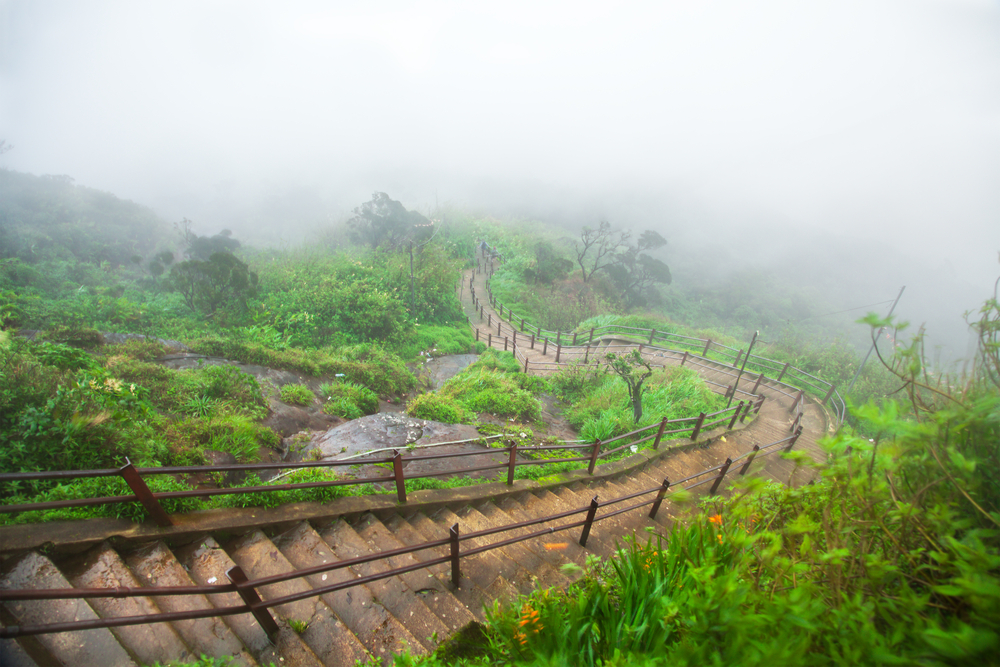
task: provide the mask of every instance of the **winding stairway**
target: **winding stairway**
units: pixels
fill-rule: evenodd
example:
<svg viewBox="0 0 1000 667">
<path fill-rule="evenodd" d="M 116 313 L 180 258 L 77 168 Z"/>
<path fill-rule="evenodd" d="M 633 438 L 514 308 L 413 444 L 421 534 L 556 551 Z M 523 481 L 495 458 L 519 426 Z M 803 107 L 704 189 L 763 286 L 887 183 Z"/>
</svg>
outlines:
<svg viewBox="0 0 1000 667">
<path fill-rule="evenodd" d="M 609 557 L 625 536 L 666 533 L 676 514 L 668 501 L 653 520 L 642 510 L 629 511 L 596 523 L 584 548 L 578 542 L 579 530 L 555 533 L 463 558 L 461 586 L 452 586 L 449 563 L 420 567 L 419 562 L 448 555 L 448 545 L 262 587 L 257 592 L 266 600 L 407 565 L 416 568 L 404 574 L 285 604 L 273 609 L 279 626 L 273 642 L 250 614 L 0 639 L 0 666 L 59 665 L 112 667 L 189 659 L 200 655 L 233 656 L 235 665 L 353 666 L 355 662 L 388 656 L 406 647 L 417 655 L 432 651 L 440 641 L 472 622 L 483 618 L 483 606 L 530 592 L 537 587 L 566 586 L 573 577 L 559 567 L 567 563 L 582 564 L 589 555 Z M 245 526 L 200 534 L 194 529 L 158 538 L 152 528 L 141 537 L 112 535 L 96 544 L 81 540 L 73 548 L 23 549 L 21 527 L 0 528 L 0 589 L 99 588 L 202 585 L 227 582 L 226 571 L 238 564 L 251 580 L 447 537 L 456 522 L 465 533 L 586 507 L 595 496 L 602 500 L 622 497 L 718 465 L 727 458 L 787 437 L 792 426 L 791 400 L 764 385 L 759 390 L 768 397 L 757 417 L 738 432 L 712 432 L 704 445 L 667 449 L 655 458 L 633 457 L 611 472 L 552 486 L 521 479 L 506 494 L 487 484 L 433 503 L 413 503 L 369 510 L 357 501 L 338 516 L 296 521 L 287 511 L 269 525 L 264 510 L 246 510 Z M 236 592 L 209 595 L 23 601 L 9 600 L 0 605 L 0 625 L 8 627 L 240 605 Z M 807 400 L 801 420 L 803 432 L 795 446 L 819 459 L 824 455 L 815 443 L 828 429 L 829 419 L 821 405 Z M 789 484 L 803 483 L 811 472 L 775 455 L 754 462 L 749 472 Z M 703 368 L 705 379 L 726 386 L 724 375 Z M 600 345 L 636 345 L 630 342 L 606 340 Z M 472 539 L 472 547 L 500 539 Z"/>
</svg>

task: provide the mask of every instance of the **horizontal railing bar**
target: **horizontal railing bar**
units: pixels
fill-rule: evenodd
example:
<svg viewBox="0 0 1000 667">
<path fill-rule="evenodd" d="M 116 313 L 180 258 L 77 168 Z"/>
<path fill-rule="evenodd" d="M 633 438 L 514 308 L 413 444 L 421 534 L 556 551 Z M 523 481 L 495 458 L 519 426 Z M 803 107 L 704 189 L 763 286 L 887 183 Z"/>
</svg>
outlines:
<svg viewBox="0 0 1000 667">
<path fill-rule="evenodd" d="M 506 468 L 510 465 L 506 462 L 503 463 L 464 469 L 424 473 L 413 475 L 406 475 L 404 480 L 420 479 L 448 475 L 452 475 L 458 473 L 466 473 L 477 472 L 502 468 Z M 389 478 L 390 481 L 395 478 Z"/>
<path fill-rule="evenodd" d="M 418 561 L 409 565 L 396 568 L 382 572 L 363 576 L 334 584 L 319 587 L 280 597 L 262 601 L 248 606 L 250 610 L 266 609 L 288 603 L 323 595 L 341 590 L 422 569 L 450 561 L 451 556 L 443 556 L 426 561 Z"/>
<path fill-rule="evenodd" d="M 461 541 L 469 540 L 511 530 L 530 526 L 549 521 L 553 521 L 589 511 L 589 506 L 578 509 L 574 509 L 555 514 L 503 526 L 489 528 L 471 532 L 460 534 L 459 539 Z"/>
<path fill-rule="evenodd" d="M 514 466 L 543 465 L 570 462 L 589 461 L 590 457 L 588 456 L 584 456 L 582 457 L 577 457 L 553 459 L 543 459 L 516 461 Z M 502 464 L 505 466 L 509 464 Z"/>
</svg>

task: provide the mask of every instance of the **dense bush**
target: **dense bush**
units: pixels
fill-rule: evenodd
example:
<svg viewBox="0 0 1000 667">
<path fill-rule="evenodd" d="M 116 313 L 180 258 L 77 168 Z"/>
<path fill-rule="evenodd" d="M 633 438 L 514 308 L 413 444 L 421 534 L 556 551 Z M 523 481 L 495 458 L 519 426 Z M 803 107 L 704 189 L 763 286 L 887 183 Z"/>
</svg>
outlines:
<svg viewBox="0 0 1000 667">
<path fill-rule="evenodd" d="M 294 384 L 286 384 L 280 388 L 280 396 L 282 401 L 289 404 L 302 406 L 309 405 L 316 399 L 315 395 L 311 389 L 306 385 Z"/>
<path fill-rule="evenodd" d="M 321 395 L 325 396 L 324 412 L 350 419 L 377 413 L 379 409 L 378 396 L 368 388 L 353 382 L 331 382 L 323 384 L 320 388 Z"/>
<path fill-rule="evenodd" d="M 465 407 L 463 403 L 453 396 L 433 392 L 419 395 L 410 401 L 405 408 L 408 415 L 418 418 L 446 423 L 456 423 L 469 422 L 475 418 L 475 414 Z"/>
</svg>

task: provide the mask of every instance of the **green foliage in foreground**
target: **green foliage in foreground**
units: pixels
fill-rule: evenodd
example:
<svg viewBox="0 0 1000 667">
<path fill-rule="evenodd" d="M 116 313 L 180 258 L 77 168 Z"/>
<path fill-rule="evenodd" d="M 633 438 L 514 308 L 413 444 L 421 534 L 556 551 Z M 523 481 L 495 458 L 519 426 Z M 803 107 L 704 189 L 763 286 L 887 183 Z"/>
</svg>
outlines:
<svg viewBox="0 0 1000 667">
<path fill-rule="evenodd" d="M 593 665 L 994 665 L 1000 642 L 1000 489 L 995 474 L 1000 434 L 1000 398 L 993 394 L 920 420 L 900 421 L 893 406 L 882 412 L 870 407 L 868 417 L 879 422 L 887 435 L 882 441 L 842 435 L 826 443 L 832 457 L 814 484 L 793 488 L 753 479 L 727 499 L 710 500 L 668 535 L 624 543 L 614 559 L 590 562 L 583 578 L 567 590 L 547 589 L 491 610 L 477 655 L 448 660 L 448 664 Z M 395 665 L 446 665 L 440 654 L 426 659 L 398 656 Z"/>
</svg>

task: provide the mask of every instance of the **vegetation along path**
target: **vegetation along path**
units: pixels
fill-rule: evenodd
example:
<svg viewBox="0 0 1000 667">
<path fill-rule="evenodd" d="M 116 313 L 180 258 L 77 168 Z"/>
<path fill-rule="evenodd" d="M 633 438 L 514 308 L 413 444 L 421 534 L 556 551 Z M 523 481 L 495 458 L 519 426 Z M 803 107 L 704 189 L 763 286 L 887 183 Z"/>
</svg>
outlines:
<svg viewBox="0 0 1000 667">
<path fill-rule="evenodd" d="M 559 566 L 569 563 L 582 564 L 590 554 L 609 558 L 625 537 L 667 531 L 678 511 L 668 500 L 652 519 L 647 505 L 615 514 L 628 503 L 601 508 L 587 538 L 578 529 L 558 531 L 583 517 L 564 513 L 655 489 L 666 480 L 681 480 L 762 446 L 788 438 L 799 425 L 803 429 L 794 446 L 818 461 L 824 455 L 815 443 L 831 425 L 824 407 L 771 382 L 761 382 L 755 391 L 766 397 L 758 414 L 742 428 L 709 430 L 698 442 L 599 466 L 591 476 L 580 470 L 553 480 L 518 480 L 510 487 L 500 483 L 413 493 L 405 505 L 387 500 L 386 496 L 342 498 L 318 510 L 305 504 L 271 509 L 234 510 L 226 515 L 224 526 L 212 524 L 212 512 L 164 530 L 143 524 L 130 533 L 78 535 L 62 547 L 14 553 L 10 545 L 31 542 L 26 531 L 49 530 L 45 527 L 11 526 L 1 531 L 7 556 L 0 578 L 0 590 L 67 589 L 54 600 L 5 599 L 0 608 L 0 630 L 22 637 L 0 639 L 0 663 L 6 666 L 60 664 L 135 665 L 186 659 L 200 654 L 235 657 L 235 664 L 344 665 L 405 650 L 421 655 L 483 615 L 484 605 L 544 586 L 564 586 L 575 576 Z M 498 348 L 517 346 L 515 353 L 531 373 L 548 374 L 556 368 L 552 346 L 539 346 L 489 305 L 484 274 L 472 271 L 465 275 L 461 300 L 480 339 Z M 582 346 L 559 346 L 559 363 L 593 363 L 609 352 L 639 351 L 653 365 L 689 363 L 721 394 L 733 383 L 735 368 L 646 346 L 622 337 L 605 337 Z M 32 625 L 173 613 L 174 621 L 31 635 Z M 233 584 L 239 576 L 268 582 L 253 587 L 265 603 L 282 598 L 270 611 L 274 626 L 246 612 L 212 617 L 213 610 L 237 606 L 250 598 Z M 754 460 L 748 472 L 795 485 L 808 480 L 812 469 L 774 455 Z M 144 590 L 156 587 L 199 587 L 184 595 L 147 595 Z M 459 539 L 462 553 L 459 586 L 449 559 Z M 517 523 L 530 523 L 498 535 L 474 534 Z M 701 480 L 692 493 L 707 494 L 715 474 Z M 465 552 L 499 542 L 505 545 L 467 556 Z M 430 548 L 408 554 L 404 547 L 428 542 Z M 510 541 L 541 529 L 546 533 L 520 542 Z M 386 551 L 396 554 L 373 561 L 364 557 Z M 734 400 L 749 400 L 751 394 L 738 392 Z M 403 571 L 383 578 L 379 576 L 397 567 Z M 329 569 L 337 561 L 350 561 L 345 567 Z M 304 577 L 286 576 L 311 567 Z M 561 518 L 530 524 L 561 513 Z M 320 595 L 310 595 L 312 589 L 327 589 Z"/>
</svg>

